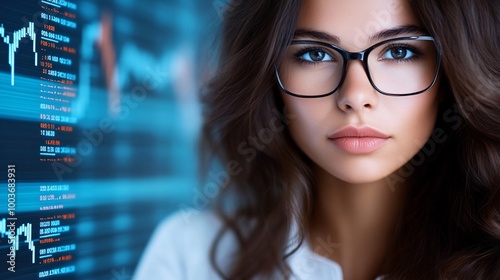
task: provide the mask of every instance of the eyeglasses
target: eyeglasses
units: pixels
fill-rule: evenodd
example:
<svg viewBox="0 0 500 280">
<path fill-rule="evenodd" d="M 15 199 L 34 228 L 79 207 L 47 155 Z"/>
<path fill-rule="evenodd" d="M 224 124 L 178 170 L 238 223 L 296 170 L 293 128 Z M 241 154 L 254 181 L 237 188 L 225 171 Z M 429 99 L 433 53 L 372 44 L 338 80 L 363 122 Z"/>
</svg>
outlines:
<svg viewBox="0 0 500 280">
<path fill-rule="evenodd" d="M 367 76 L 372 86 L 380 93 L 392 96 L 407 96 L 422 93 L 433 86 L 437 78 L 440 65 L 441 52 L 434 39 L 429 36 L 414 36 L 390 39 L 380 42 L 360 52 L 349 52 L 337 46 L 322 42 L 307 40 L 296 40 L 291 42 L 287 48 L 283 59 L 279 66 L 274 69 L 279 85 L 284 92 L 296 97 L 315 98 L 331 95 L 341 86 L 345 78 L 348 61 L 353 60 L 358 60 L 362 61 Z"/>
</svg>

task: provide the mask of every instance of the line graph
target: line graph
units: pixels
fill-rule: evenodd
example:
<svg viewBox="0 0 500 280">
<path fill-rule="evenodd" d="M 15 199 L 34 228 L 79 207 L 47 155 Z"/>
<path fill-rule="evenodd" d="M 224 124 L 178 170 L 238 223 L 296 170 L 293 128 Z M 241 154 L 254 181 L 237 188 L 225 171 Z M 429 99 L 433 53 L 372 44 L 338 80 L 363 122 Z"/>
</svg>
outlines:
<svg viewBox="0 0 500 280">
<path fill-rule="evenodd" d="M 4 24 L 0 24 L 0 35 L 2 38 L 4 43 L 9 45 L 9 57 L 8 61 L 11 68 L 11 85 L 14 86 L 15 66 L 15 54 L 20 45 L 21 40 L 28 36 L 30 37 L 33 43 L 34 65 L 37 66 L 38 56 L 36 49 L 36 33 L 34 29 L 34 23 L 29 21 L 28 27 L 24 27 L 19 30 L 14 31 L 12 35 L 6 35 L 6 31 L 3 25 Z"/>
<path fill-rule="evenodd" d="M 15 242 L 14 240 L 15 250 L 18 251 L 19 249 L 19 237 L 21 236 L 25 236 L 26 238 L 25 243 L 28 243 L 28 247 L 32 252 L 32 262 L 34 265 L 35 261 L 35 247 L 33 238 L 32 231 L 33 228 L 31 223 L 26 223 L 28 224 L 23 224 L 19 227 L 16 229 Z M 10 232 L 7 228 L 7 220 L 4 218 L 0 220 L 0 234 L 2 238 L 8 237 L 10 233 Z"/>
</svg>

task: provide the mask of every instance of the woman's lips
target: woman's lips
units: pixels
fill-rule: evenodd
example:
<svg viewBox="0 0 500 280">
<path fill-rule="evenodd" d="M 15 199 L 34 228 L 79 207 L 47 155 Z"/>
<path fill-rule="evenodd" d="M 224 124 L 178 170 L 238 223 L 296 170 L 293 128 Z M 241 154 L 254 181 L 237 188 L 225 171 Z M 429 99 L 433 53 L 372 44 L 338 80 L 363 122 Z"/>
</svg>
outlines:
<svg viewBox="0 0 500 280">
<path fill-rule="evenodd" d="M 391 137 L 377 130 L 367 126 L 361 127 L 348 126 L 339 130 L 328 136 L 328 137 L 337 147 L 346 152 L 354 154 L 365 154 L 373 152 L 382 147 L 387 141 Z"/>
</svg>

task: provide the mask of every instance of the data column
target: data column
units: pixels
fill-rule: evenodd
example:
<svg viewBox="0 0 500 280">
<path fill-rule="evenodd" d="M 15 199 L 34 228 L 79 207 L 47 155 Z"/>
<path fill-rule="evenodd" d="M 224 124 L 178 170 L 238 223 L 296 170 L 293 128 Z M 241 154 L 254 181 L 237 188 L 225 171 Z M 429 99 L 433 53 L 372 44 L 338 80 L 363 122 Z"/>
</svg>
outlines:
<svg viewBox="0 0 500 280">
<path fill-rule="evenodd" d="M 78 247 L 76 230 L 78 214 L 74 206 L 78 198 L 72 187 L 77 171 L 76 152 L 79 132 L 78 120 L 73 111 L 78 95 L 79 47 L 81 43 L 81 31 L 78 19 L 78 7 L 76 1 L 58 0 L 21 0 L 0 2 L 0 116 L 0 128 L 2 135 L 0 142 L 2 153 L 0 160 L 2 170 L 1 185 L 5 182 L 4 171 L 10 166 L 13 188 L 0 188 L 0 266 L 0 279 L 14 279 L 22 275 L 21 279 L 70 279 L 76 276 L 76 251 Z M 11 208 L 7 208 L 8 194 L 15 198 Z"/>
</svg>

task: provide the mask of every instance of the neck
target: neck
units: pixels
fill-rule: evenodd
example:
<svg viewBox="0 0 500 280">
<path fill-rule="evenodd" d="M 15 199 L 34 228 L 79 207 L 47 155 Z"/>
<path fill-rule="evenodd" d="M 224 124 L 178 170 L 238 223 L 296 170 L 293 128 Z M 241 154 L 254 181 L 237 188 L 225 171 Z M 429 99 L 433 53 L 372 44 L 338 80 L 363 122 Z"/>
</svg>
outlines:
<svg viewBox="0 0 500 280">
<path fill-rule="evenodd" d="M 312 249 L 317 253 L 335 261 L 341 265 L 345 279 L 371 279 L 384 273 L 384 260 L 394 240 L 395 229 L 405 196 L 404 188 L 391 188 L 384 180 L 363 184 L 350 184 L 334 177 L 321 170 L 316 172 L 316 181 L 315 200 L 309 238 Z M 330 248 L 325 248 L 325 244 L 330 244 Z"/>
</svg>

